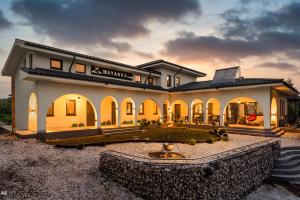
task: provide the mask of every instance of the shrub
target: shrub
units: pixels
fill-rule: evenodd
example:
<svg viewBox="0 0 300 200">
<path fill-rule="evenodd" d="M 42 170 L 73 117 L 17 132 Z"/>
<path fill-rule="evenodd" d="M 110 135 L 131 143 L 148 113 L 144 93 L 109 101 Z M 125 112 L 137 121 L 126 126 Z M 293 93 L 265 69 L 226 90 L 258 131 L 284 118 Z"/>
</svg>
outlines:
<svg viewBox="0 0 300 200">
<path fill-rule="evenodd" d="M 224 141 L 229 141 L 229 137 L 228 134 L 224 133 L 222 139 Z"/>
<path fill-rule="evenodd" d="M 159 128 L 161 125 L 161 123 L 159 119 L 156 121 L 156 122 Z"/>
<path fill-rule="evenodd" d="M 228 136 L 226 137 L 223 136 L 222 139 L 224 141 L 229 141 L 229 137 Z"/>
<path fill-rule="evenodd" d="M 112 123 L 109 119 L 106 123 L 106 125 L 111 125 Z"/>
<path fill-rule="evenodd" d="M 207 143 L 212 144 L 216 141 L 213 140 L 215 139 L 211 137 L 211 139 L 210 137 L 207 141 Z"/>
<path fill-rule="evenodd" d="M 84 148 L 84 144 L 78 144 L 77 147 L 77 149 L 82 150 Z"/>
<path fill-rule="evenodd" d="M 227 127 L 229 126 L 229 122 L 224 122 L 224 126 Z"/>
<path fill-rule="evenodd" d="M 74 128 L 78 126 L 77 123 L 73 123 L 71 127 Z"/>
<path fill-rule="evenodd" d="M 219 135 L 223 135 L 225 132 L 225 130 L 220 128 L 218 130 Z"/>
<path fill-rule="evenodd" d="M 188 143 L 191 145 L 196 145 L 197 142 L 196 139 L 190 139 Z"/>
<path fill-rule="evenodd" d="M 104 121 L 102 122 L 101 123 L 102 126 L 106 125 L 106 122 Z"/>
<path fill-rule="evenodd" d="M 85 124 L 83 123 L 79 123 L 78 127 L 79 126 L 80 127 L 84 127 Z"/>
<path fill-rule="evenodd" d="M 151 124 L 156 124 L 156 120 L 151 120 Z"/>
</svg>

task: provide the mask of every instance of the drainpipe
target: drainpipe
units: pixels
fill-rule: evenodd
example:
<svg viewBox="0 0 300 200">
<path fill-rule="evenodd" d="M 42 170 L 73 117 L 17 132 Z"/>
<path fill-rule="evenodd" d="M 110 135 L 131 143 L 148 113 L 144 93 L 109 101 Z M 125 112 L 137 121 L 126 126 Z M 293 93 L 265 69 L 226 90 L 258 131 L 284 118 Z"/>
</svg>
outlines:
<svg viewBox="0 0 300 200">
<path fill-rule="evenodd" d="M 176 75 L 180 73 L 182 70 L 181 66 L 180 69 L 175 73 L 173 77 L 173 82 L 175 88 L 176 80 Z"/>
<path fill-rule="evenodd" d="M 71 70 L 75 61 L 76 57 L 77 56 L 73 55 L 73 59 L 69 68 L 69 73 L 71 73 Z"/>
</svg>

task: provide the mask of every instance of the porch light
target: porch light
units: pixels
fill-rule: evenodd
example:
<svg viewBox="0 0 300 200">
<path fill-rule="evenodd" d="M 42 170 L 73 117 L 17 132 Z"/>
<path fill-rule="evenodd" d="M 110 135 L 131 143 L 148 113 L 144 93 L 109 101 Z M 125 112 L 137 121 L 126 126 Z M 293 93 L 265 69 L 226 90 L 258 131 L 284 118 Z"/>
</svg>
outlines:
<svg viewBox="0 0 300 200">
<path fill-rule="evenodd" d="M 34 106 L 30 106 L 32 107 L 28 110 L 31 112 L 35 112 L 36 110 Z"/>
</svg>

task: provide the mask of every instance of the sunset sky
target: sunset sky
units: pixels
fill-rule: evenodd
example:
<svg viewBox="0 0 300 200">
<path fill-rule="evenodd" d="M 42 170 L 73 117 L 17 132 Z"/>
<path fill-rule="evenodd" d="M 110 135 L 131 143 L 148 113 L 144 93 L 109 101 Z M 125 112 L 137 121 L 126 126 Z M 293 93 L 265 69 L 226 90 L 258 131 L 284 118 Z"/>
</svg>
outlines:
<svg viewBox="0 0 300 200">
<path fill-rule="evenodd" d="M 292 79 L 296 88 L 300 90 L 300 0 L 186 0 L 66 0 L 24 0 L 8 1 L 0 1 L 0 72 L 16 37 L 22 39 L 83 53 L 132 65 L 136 65 L 158 59 L 162 59 L 192 68 L 208 74 L 203 80 L 211 79 L 216 69 L 233 66 L 241 66 L 243 77 L 277 78 Z M 6 97 L 10 92 L 10 77 L 0 77 L 0 97 Z"/>
</svg>

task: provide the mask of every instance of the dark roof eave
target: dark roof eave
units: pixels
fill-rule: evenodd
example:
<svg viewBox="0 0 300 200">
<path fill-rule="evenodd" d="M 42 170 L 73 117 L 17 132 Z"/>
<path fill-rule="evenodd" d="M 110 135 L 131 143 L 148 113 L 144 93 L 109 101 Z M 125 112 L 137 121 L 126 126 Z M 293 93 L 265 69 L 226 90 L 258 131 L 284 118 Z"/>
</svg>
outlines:
<svg viewBox="0 0 300 200">
<path fill-rule="evenodd" d="M 146 90 L 147 89 L 152 90 L 163 91 L 167 91 L 167 90 L 159 86 L 145 84 L 141 84 L 134 82 L 130 82 L 119 80 L 103 78 L 88 75 L 84 75 L 66 72 L 51 70 L 50 69 L 38 68 L 31 69 L 27 68 L 21 68 L 21 70 L 29 74 L 36 75 L 52 77 L 60 78 L 73 79 L 73 80 L 86 81 L 99 83 L 103 83 L 106 85 L 113 85 L 130 87 L 134 88 L 138 88 Z"/>
<path fill-rule="evenodd" d="M 191 84 L 196 83 L 200 83 L 202 82 L 196 82 L 188 83 L 185 85 L 180 86 L 176 88 L 173 88 L 168 91 L 173 92 L 177 92 L 194 91 L 201 90 L 214 89 L 218 90 L 218 89 L 234 87 L 254 86 L 257 85 L 264 85 L 280 83 L 284 83 L 283 79 L 260 79 L 262 80 L 266 80 L 269 82 L 251 83 L 246 84 L 232 85 L 226 85 L 212 86 L 208 85 L 203 87 L 189 88 L 184 88 L 185 86 L 189 87 Z M 203 81 L 202 83 L 207 82 L 212 82 L 210 81 Z M 294 91 L 298 91 L 294 88 L 293 89 Z M 187 85 L 188 84 L 190 85 Z"/>
<path fill-rule="evenodd" d="M 173 63 L 163 60 L 156 60 L 154 61 L 153 61 L 139 65 L 135 66 L 138 68 L 142 68 L 150 65 L 160 64 L 158 63 L 164 63 L 178 67 L 184 69 L 193 73 L 195 73 L 203 77 L 207 75 L 206 73 L 200 72 L 186 67 Z"/>
<path fill-rule="evenodd" d="M 299 95 L 300 94 L 298 90 L 286 82 L 287 81 L 282 80 L 282 83 L 287 87 L 292 90 Z"/>
</svg>

